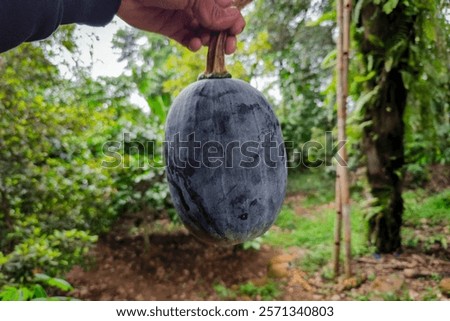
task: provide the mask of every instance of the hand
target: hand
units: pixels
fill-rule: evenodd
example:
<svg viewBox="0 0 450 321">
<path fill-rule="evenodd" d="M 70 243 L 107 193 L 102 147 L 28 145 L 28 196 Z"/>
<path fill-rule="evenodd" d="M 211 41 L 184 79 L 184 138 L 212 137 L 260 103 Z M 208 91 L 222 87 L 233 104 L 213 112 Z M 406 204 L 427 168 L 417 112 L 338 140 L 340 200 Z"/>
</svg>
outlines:
<svg viewBox="0 0 450 321">
<path fill-rule="evenodd" d="M 232 0 L 127 0 L 123 0 L 118 12 L 119 17 L 132 26 L 147 31 L 158 33 L 164 35 L 173 39 L 187 47 L 192 51 L 197 51 L 204 45 L 209 45 L 211 31 L 227 31 L 228 35 L 225 48 L 225 54 L 232 54 L 236 49 L 236 35 L 242 32 L 245 26 L 245 22 L 239 10 L 232 6 Z"/>
</svg>

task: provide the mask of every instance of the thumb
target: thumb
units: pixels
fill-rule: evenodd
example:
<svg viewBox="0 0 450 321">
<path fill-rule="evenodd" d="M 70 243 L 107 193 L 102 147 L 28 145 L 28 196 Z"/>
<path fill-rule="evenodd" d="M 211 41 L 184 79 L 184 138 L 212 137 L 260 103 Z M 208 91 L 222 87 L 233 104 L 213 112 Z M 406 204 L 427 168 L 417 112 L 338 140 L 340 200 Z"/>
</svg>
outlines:
<svg viewBox="0 0 450 321">
<path fill-rule="evenodd" d="M 239 29 L 239 27 L 243 28 L 245 24 L 244 20 L 239 10 L 235 7 L 228 6 L 228 7 L 223 6 L 224 2 L 223 0 L 199 0 L 194 13 L 200 24 L 204 27 L 212 30 L 219 31 L 230 29 Z M 234 27 L 238 24 L 238 28 Z"/>
</svg>

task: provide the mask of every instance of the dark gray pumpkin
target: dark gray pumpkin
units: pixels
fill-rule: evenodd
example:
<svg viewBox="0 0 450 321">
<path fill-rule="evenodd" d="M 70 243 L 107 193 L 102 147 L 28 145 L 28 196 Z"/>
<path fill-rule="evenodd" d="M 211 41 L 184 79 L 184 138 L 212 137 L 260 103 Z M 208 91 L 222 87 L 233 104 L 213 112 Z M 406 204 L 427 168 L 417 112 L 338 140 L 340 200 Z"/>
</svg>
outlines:
<svg viewBox="0 0 450 321">
<path fill-rule="evenodd" d="M 233 79 L 208 79 L 198 81 L 188 87 L 175 99 L 168 116 L 166 127 L 166 154 L 167 176 L 173 201 L 180 217 L 187 228 L 200 239 L 209 243 L 230 244 L 238 244 L 259 236 L 266 232 L 274 222 L 282 205 L 285 194 L 287 175 L 284 146 L 280 127 L 271 107 L 261 93 L 245 82 Z M 228 145 L 232 142 L 238 142 L 241 147 L 258 144 L 258 148 L 248 148 L 244 156 L 236 147 L 233 153 L 226 153 Z M 265 137 L 276 143 L 276 148 L 268 149 L 262 147 Z M 206 149 L 200 149 L 208 142 L 211 154 L 206 154 Z M 224 158 L 220 158 L 220 144 L 223 148 Z M 266 163 L 269 151 L 273 162 Z M 190 153 L 186 147 L 189 140 L 192 147 Z M 207 159 L 208 155 L 218 156 Z M 193 134 L 197 143 L 193 143 Z"/>
</svg>

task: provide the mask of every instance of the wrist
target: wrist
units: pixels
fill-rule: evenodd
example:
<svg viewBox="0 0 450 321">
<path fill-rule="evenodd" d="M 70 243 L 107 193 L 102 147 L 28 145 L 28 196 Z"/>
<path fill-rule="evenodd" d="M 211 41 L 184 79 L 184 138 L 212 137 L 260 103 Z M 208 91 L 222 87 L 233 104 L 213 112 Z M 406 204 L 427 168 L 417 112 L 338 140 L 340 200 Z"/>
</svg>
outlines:
<svg viewBox="0 0 450 321">
<path fill-rule="evenodd" d="M 64 9 L 63 14 L 62 24 L 67 24 L 74 23 L 85 24 L 93 26 L 104 26 L 109 23 L 117 12 L 121 4 L 121 0 L 62 0 Z"/>
</svg>

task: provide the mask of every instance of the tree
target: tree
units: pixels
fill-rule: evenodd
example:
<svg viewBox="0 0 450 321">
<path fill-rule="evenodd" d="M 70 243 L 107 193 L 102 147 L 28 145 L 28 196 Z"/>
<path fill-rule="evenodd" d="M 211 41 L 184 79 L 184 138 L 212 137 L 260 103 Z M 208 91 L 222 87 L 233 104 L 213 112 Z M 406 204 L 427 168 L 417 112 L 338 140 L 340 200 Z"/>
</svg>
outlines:
<svg viewBox="0 0 450 321">
<path fill-rule="evenodd" d="M 251 50 L 245 50 L 246 56 L 242 58 L 246 66 L 252 66 L 252 77 L 265 79 L 269 89 L 278 88 L 282 99 L 274 103 L 283 131 L 285 141 L 293 142 L 292 146 L 287 144 L 289 158 L 292 159 L 292 149 L 300 150 L 303 144 L 314 139 L 322 138 L 325 132 L 333 129 L 335 122 L 335 110 L 334 87 L 327 90 L 332 82 L 332 64 L 327 64 L 336 56 L 335 43 L 332 32 L 335 27 L 336 12 L 332 9 L 333 3 L 329 1 L 288 0 L 276 1 L 255 1 L 255 8 L 248 16 L 248 26 L 242 37 L 248 37 L 248 43 L 257 43 L 264 35 L 267 39 L 267 46 L 260 45 L 252 56 Z M 316 17 L 326 13 L 321 19 L 316 21 Z M 303 154 L 303 160 L 307 160 L 309 155 Z M 327 100 L 328 92 L 332 98 Z M 269 91 L 269 96 L 273 97 L 273 93 Z"/>
<path fill-rule="evenodd" d="M 0 297 L 9 295 L 11 288 L 35 290 L 35 283 L 46 284 L 37 274 L 44 273 L 50 277 L 61 276 L 75 264 L 82 262 L 89 249 L 97 239 L 97 235 L 108 231 L 113 221 L 120 215 L 130 212 L 138 212 L 149 218 L 164 214 L 169 196 L 168 187 L 163 182 L 163 168 L 142 168 L 136 165 L 142 158 L 145 151 L 134 146 L 152 141 L 162 141 L 159 128 L 149 121 L 150 116 L 128 101 L 132 88 L 125 77 L 92 79 L 85 68 L 75 67 L 70 71 L 71 79 L 66 79 L 52 61 L 64 47 L 76 52 L 70 28 L 63 28 L 50 39 L 44 42 L 23 45 L 0 56 Z M 122 164 L 108 167 L 103 164 L 109 161 L 104 148 L 106 142 L 122 144 L 115 155 L 120 154 L 121 160 L 130 159 L 131 169 Z M 161 163 L 162 154 L 157 148 L 154 154 L 145 156 Z M 131 137 L 130 141 L 124 141 L 124 133 Z"/>
<path fill-rule="evenodd" d="M 369 237 L 380 253 L 394 252 L 401 248 L 401 233 L 403 207 L 402 192 L 403 175 L 402 170 L 405 163 L 405 125 L 404 121 L 405 111 L 408 105 L 415 106 L 419 105 L 429 113 L 433 113 L 432 99 L 418 99 L 415 92 L 417 84 L 423 79 L 433 83 L 442 81 L 442 66 L 440 61 L 434 62 L 440 55 L 439 31 L 446 22 L 442 15 L 438 1 L 402 0 L 359 0 L 355 7 L 355 38 L 359 52 L 358 59 L 359 71 L 366 78 L 357 92 L 361 97 L 358 103 L 362 108 L 362 118 L 363 132 L 362 147 L 366 156 L 367 174 L 371 193 L 374 199 L 372 214 L 369 218 Z M 425 96 L 430 95 L 422 91 Z M 448 62 L 448 58 L 443 59 Z M 414 97 L 414 101 L 409 100 Z"/>
</svg>

